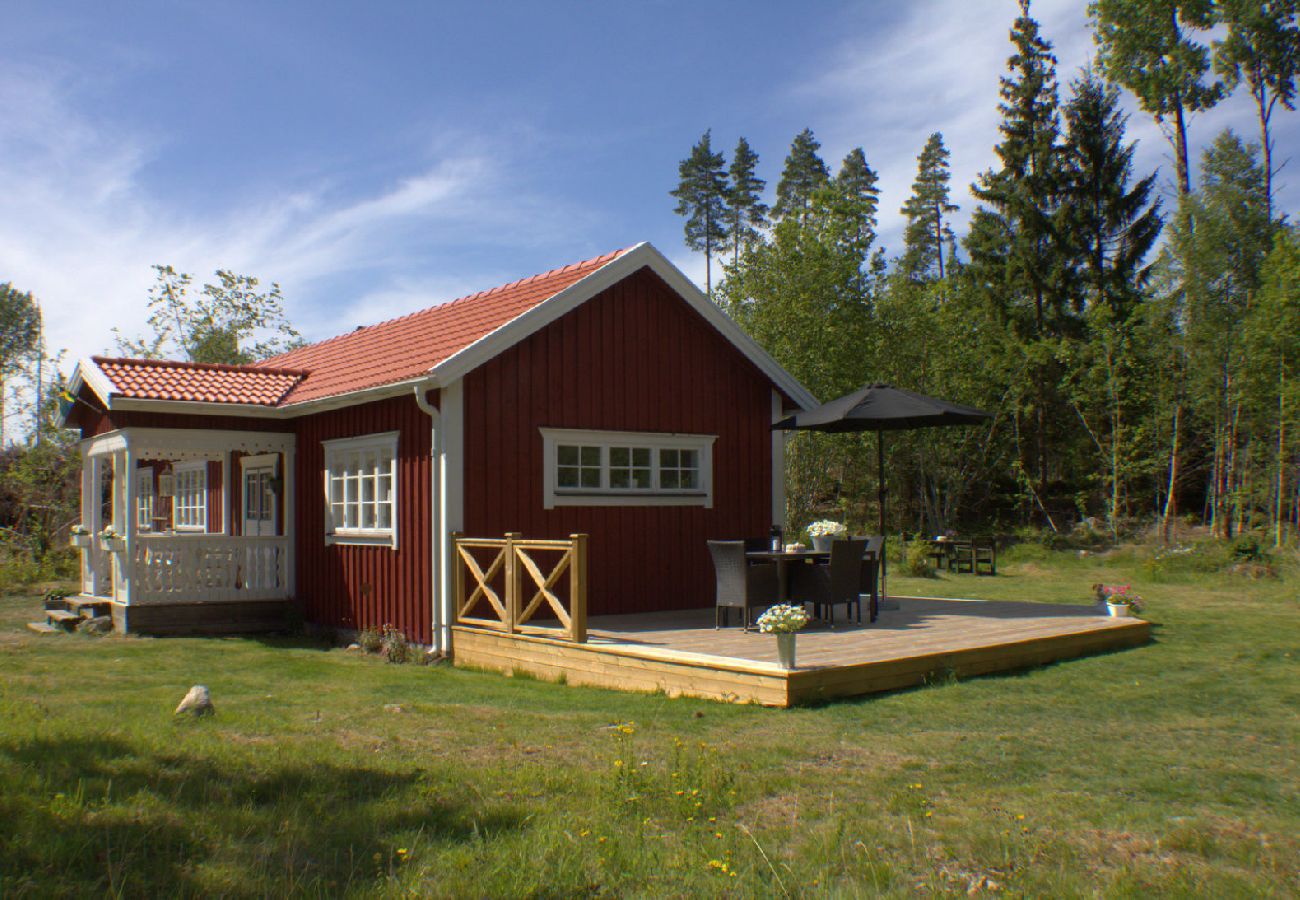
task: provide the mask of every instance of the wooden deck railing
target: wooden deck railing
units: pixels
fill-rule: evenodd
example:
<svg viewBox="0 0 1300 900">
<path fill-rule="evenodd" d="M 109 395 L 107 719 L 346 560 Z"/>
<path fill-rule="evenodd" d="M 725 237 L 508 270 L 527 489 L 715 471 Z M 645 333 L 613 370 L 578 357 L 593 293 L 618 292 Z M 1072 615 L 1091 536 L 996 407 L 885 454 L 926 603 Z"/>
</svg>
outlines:
<svg viewBox="0 0 1300 900">
<path fill-rule="evenodd" d="M 454 534 L 453 588 L 457 623 L 505 632 L 554 636 L 581 643 L 587 641 L 587 534 L 576 534 L 565 540 L 527 540 L 517 533 L 509 533 L 503 539 L 466 537 L 460 534 Z M 548 613 L 554 616 L 557 625 L 537 625 L 534 618 Z M 539 557 L 559 553 L 548 571 Z M 568 591 L 558 587 L 567 578 Z M 481 551 L 494 551 L 490 557 Z"/>
</svg>

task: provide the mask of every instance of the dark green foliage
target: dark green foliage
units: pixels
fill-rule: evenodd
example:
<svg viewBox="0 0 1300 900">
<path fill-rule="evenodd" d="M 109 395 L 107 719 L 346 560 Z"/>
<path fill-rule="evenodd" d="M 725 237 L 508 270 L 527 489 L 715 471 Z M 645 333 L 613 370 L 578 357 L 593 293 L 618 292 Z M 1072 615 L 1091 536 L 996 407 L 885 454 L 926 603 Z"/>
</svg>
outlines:
<svg viewBox="0 0 1300 900">
<path fill-rule="evenodd" d="M 1232 89 L 1244 81 L 1256 106 L 1259 125 L 1266 193 L 1271 211 L 1273 166 L 1272 153 L 1271 119 L 1278 103 L 1288 110 L 1295 110 L 1296 77 L 1300 72 L 1300 31 L 1296 23 L 1296 0 L 1219 0 L 1217 7 L 1219 16 L 1227 28 L 1227 37 L 1214 46 L 1214 68 L 1224 79 L 1226 88 Z"/>
<path fill-rule="evenodd" d="M 793 141 L 776 190 L 776 201 L 772 209 L 772 217 L 778 221 L 787 217 L 799 218 L 805 216 L 811 208 L 815 191 L 828 185 L 830 178 L 829 169 L 817 153 L 821 146 L 814 136 L 812 130 L 805 128 Z"/>
<path fill-rule="evenodd" d="M 1223 96 L 1222 84 L 1204 82 L 1210 68 L 1209 50 L 1193 36 L 1215 24 L 1213 0 L 1094 0 L 1088 7 L 1094 28 L 1094 37 L 1099 52 L 1098 61 L 1107 78 L 1133 92 L 1143 109 L 1167 126 L 1166 133 L 1174 149 L 1179 193 L 1183 196 L 1191 191 L 1186 132 L 1187 115 L 1213 107 Z"/>
<path fill-rule="evenodd" d="M 845 157 L 833 183 L 833 188 L 839 195 L 845 216 L 849 221 L 844 233 L 864 251 L 872 245 L 876 236 L 879 199 L 878 176 L 867 163 L 863 148 L 855 148 Z"/>
<path fill-rule="evenodd" d="M 725 160 L 721 153 L 714 153 L 711 148 L 711 131 L 707 131 L 693 147 L 690 155 L 679 164 L 679 186 L 670 194 L 678 200 L 675 212 L 685 218 L 684 230 L 686 245 L 693 251 L 706 253 L 706 291 L 711 295 L 711 264 L 713 255 L 724 247 L 729 233 L 727 222 L 727 204 L 728 187 Z"/>
<path fill-rule="evenodd" d="M 727 197 L 727 205 L 730 216 L 729 225 L 729 237 L 733 252 L 733 265 L 738 265 L 741 253 L 759 239 L 761 230 L 768 225 L 768 207 L 760 197 L 767 183 L 756 175 L 758 156 L 752 149 L 745 138 L 741 137 L 738 141 L 729 172 L 730 180 Z"/>
<path fill-rule="evenodd" d="M 945 262 L 954 256 L 955 238 L 947 218 L 960 208 L 950 200 L 948 153 L 940 133 L 934 132 L 928 139 L 918 159 L 918 171 L 912 187 L 912 193 L 900 211 L 907 219 L 903 237 L 904 250 L 898 264 L 899 271 L 912 280 L 921 282 L 945 276 Z"/>
<path fill-rule="evenodd" d="M 217 269 L 215 283 L 205 283 L 197 297 L 190 295 L 193 275 L 178 272 L 170 265 L 155 265 L 156 281 L 149 294 L 149 325 L 153 335 L 134 339 L 126 338 L 115 328 L 114 333 L 120 352 L 128 356 L 148 358 L 179 358 L 198 363 L 247 364 L 282 353 L 300 344 L 300 335 L 286 320 L 280 286 L 274 282 L 269 289 L 259 289 L 259 278 Z"/>
</svg>

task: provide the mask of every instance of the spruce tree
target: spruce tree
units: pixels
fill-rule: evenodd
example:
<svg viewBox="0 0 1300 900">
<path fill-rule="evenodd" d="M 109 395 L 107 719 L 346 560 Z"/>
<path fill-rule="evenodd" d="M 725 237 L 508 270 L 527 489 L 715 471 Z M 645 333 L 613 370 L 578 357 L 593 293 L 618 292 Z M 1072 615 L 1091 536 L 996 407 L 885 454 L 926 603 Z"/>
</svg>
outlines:
<svg viewBox="0 0 1300 900">
<path fill-rule="evenodd" d="M 813 195 L 818 189 L 828 185 L 830 177 L 829 169 L 816 152 L 821 148 L 811 129 L 806 128 L 794 139 L 776 190 L 776 202 L 772 210 L 772 217 L 778 221 L 790 216 L 802 219 L 811 207 Z"/>
<path fill-rule="evenodd" d="M 1093 70 L 1087 70 L 1073 85 L 1073 95 L 1065 107 L 1066 135 L 1064 231 L 1078 255 L 1079 269 L 1080 306 L 1106 305 L 1117 322 L 1127 321 L 1149 272 L 1145 259 L 1159 237 L 1163 223 L 1155 194 L 1155 173 L 1132 184 L 1135 143 L 1126 142 L 1127 116 L 1120 110 L 1118 91 L 1101 80 Z"/>
<path fill-rule="evenodd" d="M 738 265 L 740 256 L 759 236 L 759 230 L 767 226 L 768 207 L 761 199 L 761 194 L 766 185 L 765 181 L 756 175 L 758 157 L 743 136 L 738 140 L 730 169 L 730 184 L 728 192 L 729 236 L 733 252 L 733 265 Z"/>
<path fill-rule="evenodd" d="M 1034 440 L 1030 459 L 1021 459 L 1031 500 L 1053 525 L 1043 497 L 1048 480 L 1049 427 L 1060 401 L 1052 392 L 1060 377 L 1053 347 L 1059 337 L 1075 329 L 1069 317 L 1069 255 L 1059 239 L 1063 182 L 1055 56 L 1029 12 L 1029 0 L 1021 0 L 1021 12 L 1010 34 L 1015 49 L 1008 61 L 1009 74 L 1001 79 L 1001 141 L 995 149 L 1002 168 L 983 173 L 971 190 L 985 207 L 974 217 L 967 242 L 974 276 L 1011 327 L 1026 362 L 1021 410 L 1032 418 Z"/>
<path fill-rule="evenodd" d="M 940 280 L 945 277 L 945 247 L 952 247 L 956 240 L 946 218 L 960 208 L 950 201 L 948 153 L 940 132 L 931 134 L 918 158 L 918 171 L 912 187 L 912 193 L 900 211 L 907 219 L 903 237 L 904 249 L 899 265 L 902 273 L 912 280 L 920 282 L 937 276 Z"/>
<path fill-rule="evenodd" d="M 1227 39 L 1216 43 L 1214 54 L 1215 69 L 1225 80 L 1227 88 L 1232 88 L 1244 80 L 1255 103 L 1259 126 L 1268 210 L 1272 215 L 1272 152 L 1271 117 L 1279 103 L 1287 110 L 1295 110 L 1296 78 L 1300 71 L 1300 30 L 1296 26 L 1297 0 L 1218 0 L 1219 14 L 1228 30 Z"/>
<path fill-rule="evenodd" d="M 1125 141 L 1126 116 L 1120 111 L 1118 91 L 1088 69 L 1072 86 L 1072 96 L 1064 109 L 1067 128 L 1063 233 L 1074 251 L 1075 298 L 1088 326 L 1087 339 L 1076 344 L 1068 355 L 1067 393 L 1094 446 L 1113 536 L 1118 539 L 1119 519 L 1126 514 L 1130 481 L 1146 460 L 1138 420 L 1154 411 L 1143 404 L 1150 392 L 1136 389 L 1151 373 L 1145 363 L 1147 349 L 1136 336 L 1136 318 L 1149 272 L 1146 257 L 1161 233 L 1160 205 L 1153 198 L 1156 174 L 1132 184 L 1134 144 Z"/>
<path fill-rule="evenodd" d="M 1193 38 L 1196 32 L 1207 30 L 1215 24 L 1213 0 L 1094 0 L 1089 6 L 1100 63 L 1107 78 L 1131 91 L 1144 109 L 1161 124 L 1175 152 L 1179 196 L 1190 194 L 1191 186 L 1187 139 L 1187 119 L 1190 114 L 1212 108 L 1222 96 L 1222 85 L 1203 81 L 1210 68 L 1209 50 Z"/>
<path fill-rule="evenodd" d="M 685 217 L 684 234 L 687 248 L 706 255 L 706 291 L 711 298 L 711 263 L 713 255 L 726 244 L 729 231 L 727 224 L 727 204 L 728 184 L 724 156 L 711 150 L 711 129 L 706 131 L 698 143 L 693 146 L 690 156 L 680 162 L 679 169 L 679 186 L 670 194 L 679 200 L 674 212 Z"/>
</svg>

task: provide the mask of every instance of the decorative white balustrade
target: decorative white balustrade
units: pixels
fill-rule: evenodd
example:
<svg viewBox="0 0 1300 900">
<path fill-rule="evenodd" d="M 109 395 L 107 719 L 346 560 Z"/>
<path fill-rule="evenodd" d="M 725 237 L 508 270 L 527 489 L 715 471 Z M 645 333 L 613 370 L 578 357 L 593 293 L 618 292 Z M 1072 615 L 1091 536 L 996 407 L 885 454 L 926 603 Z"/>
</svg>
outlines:
<svg viewBox="0 0 1300 900">
<path fill-rule="evenodd" d="M 140 536 L 135 542 L 130 575 L 130 597 L 133 604 L 286 599 L 289 595 L 288 579 L 289 538 L 196 534 L 192 535 Z"/>
</svg>

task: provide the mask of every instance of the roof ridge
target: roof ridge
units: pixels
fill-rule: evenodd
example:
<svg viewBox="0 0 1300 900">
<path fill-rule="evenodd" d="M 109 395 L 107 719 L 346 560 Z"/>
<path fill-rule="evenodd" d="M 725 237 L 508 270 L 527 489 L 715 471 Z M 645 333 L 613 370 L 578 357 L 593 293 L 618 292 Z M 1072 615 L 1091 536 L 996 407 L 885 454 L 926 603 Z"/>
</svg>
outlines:
<svg viewBox="0 0 1300 900">
<path fill-rule="evenodd" d="M 305 378 L 309 376 L 311 370 L 282 367 L 263 366 L 256 362 L 245 364 L 206 363 L 189 361 L 162 359 L 123 357 L 92 356 L 91 360 L 101 367 L 105 364 L 143 366 L 166 368 L 231 372 L 251 374 L 294 376 Z"/>
<path fill-rule="evenodd" d="M 320 348 L 370 330 L 391 325 L 430 313 L 432 310 L 461 305 L 540 280 L 588 266 L 600 268 L 639 246 L 633 245 L 528 276 L 521 277 L 516 280 L 438 303 L 395 317 L 366 325 L 358 326 L 352 330 L 310 343 L 270 358 L 267 362 L 304 350 Z M 254 363 L 257 367 L 262 368 L 262 363 Z"/>
</svg>

